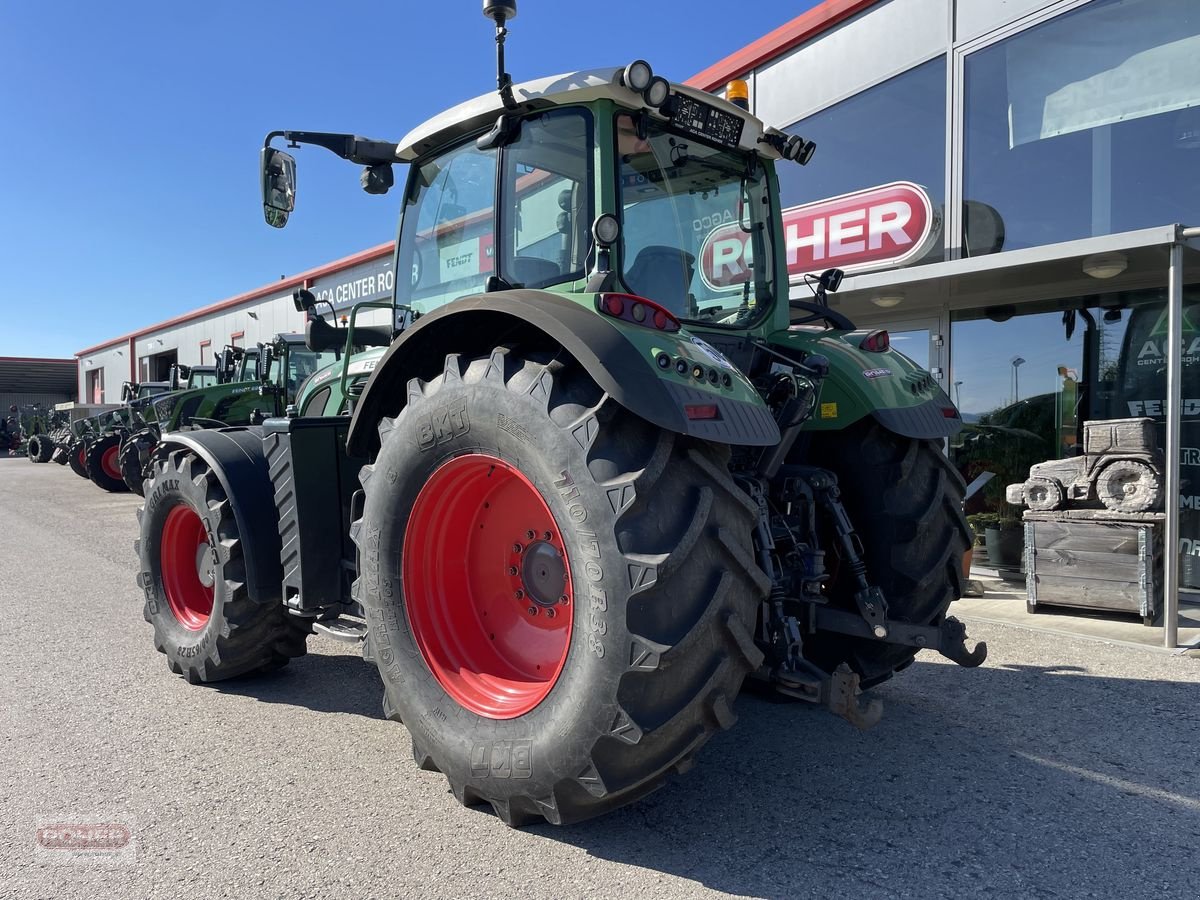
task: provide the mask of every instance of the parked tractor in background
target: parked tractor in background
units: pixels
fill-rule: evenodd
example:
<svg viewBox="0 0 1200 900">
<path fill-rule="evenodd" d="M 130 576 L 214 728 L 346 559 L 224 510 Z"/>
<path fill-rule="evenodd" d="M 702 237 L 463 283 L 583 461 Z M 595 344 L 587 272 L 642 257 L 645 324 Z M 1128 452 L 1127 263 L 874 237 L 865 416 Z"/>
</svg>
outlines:
<svg viewBox="0 0 1200 900">
<path fill-rule="evenodd" d="M 1164 461 L 1157 443 L 1154 420 L 1147 417 L 1091 421 L 1084 424 L 1083 455 L 1037 463 L 1031 467 L 1026 481 L 1006 486 L 1006 501 L 1011 504 L 1027 506 L 1034 511 L 1058 510 L 1068 505 L 1085 506 L 1099 504 L 1109 510 L 1124 513 L 1144 512 L 1157 508 L 1161 504 Z"/>
<path fill-rule="evenodd" d="M 879 720 L 882 702 L 858 697 L 930 648 L 967 667 L 981 664 L 987 648 L 967 649 L 964 627 L 945 613 L 960 594 L 968 531 L 961 512 L 964 484 L 940 448 L 962 423 L 935 380 L 890 347 L 887 332 L 859 329 L 825 302 L 842 277 L 835 269 L 810 278 L 813 300 L 790 300 L 775 166 L 808 162 L 813 144 L 775 130 L 732 103 L 656 75 L 645 61 L 514 85 L 503 69 L 503 43 L 516 3 L 484 0 L 497 29 L 499 90 L 434 117 L 397 144 L 317 132 L 271 132 L 262 153 L 264 215 L 281 228 L 295 207 L 295 160 L 270 142 L 320 145 L 361 166 L 367 192 L 386 193 L 397 163 L 409 164 L 395 258 L 394 338 L 348 406 L 309 400 L 254 427 L 163 434 L 140 515 L 139 577 L 157 650 L 191 683 L 271 670 L 304 653 L 310 631 L 358 642 L 384 681 L 384 713 L 407 726 L 419 767 L 443 773 L 461 804 L 487 803 L 506 824 L 576 822 L 634 801 L 690 767 L 709 736 L 735 723 L 734 702 L 747 675 L 783 695 L 825 706 L 863 728 Z M 354 341 L 354 334 L 310 322 L 309 336 Z"/>
<path fill-rule="evenodd" d="M 52 409 L 45 409 L 39 403 L 27 406 L 23 417 L 27 456 L 33 463 L 45 463 L 52 459 L 58 445 L 68 440 L 70 435 L 70 418 L 68 413 Z"/>
</svg>

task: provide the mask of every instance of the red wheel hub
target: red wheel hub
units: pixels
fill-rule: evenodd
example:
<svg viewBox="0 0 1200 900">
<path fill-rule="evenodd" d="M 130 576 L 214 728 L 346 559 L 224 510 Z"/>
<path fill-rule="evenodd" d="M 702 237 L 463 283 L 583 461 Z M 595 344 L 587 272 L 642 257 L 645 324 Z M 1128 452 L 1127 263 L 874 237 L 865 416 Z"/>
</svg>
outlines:
<svg viewBox="0 0 1200 900">
<path fill-rule="evenodd" d="M 403 542 L 402 581 L 406 608 L 416 642 L 431 672 L 451 697 L 468 710 L 490 719 L 511 719 L 529 712 L 547 697 L 559 677 L 568 655 L 574 606 L 568 558 L 559 527 L 543 497 L 525 475 L 509 463 L 490 455 L 472 454 L 454 458 L 439 467 L 417 495 Z"/>
<path fill-rule="evenodd" d="M 187 505 L 180 504 L 171 508 L 163 525 L 160 546 L 160 560 L 163 588 L 170 608 L 177 620 L 189 630 L 198 631 L 204 628 L 210 617 L 213 606 L 216 565 L 215 552 L 209 541 L 203 522 L 197 513 Z"/>
<path fill-rule="evenodd" d="M 105 474 L 114 479 L 118 480 L 122 480 L 122 475 L 119 465 L 119 447 L 114 443 L 105 449 L 101 457 L 101 467 Z"/>
</svg>

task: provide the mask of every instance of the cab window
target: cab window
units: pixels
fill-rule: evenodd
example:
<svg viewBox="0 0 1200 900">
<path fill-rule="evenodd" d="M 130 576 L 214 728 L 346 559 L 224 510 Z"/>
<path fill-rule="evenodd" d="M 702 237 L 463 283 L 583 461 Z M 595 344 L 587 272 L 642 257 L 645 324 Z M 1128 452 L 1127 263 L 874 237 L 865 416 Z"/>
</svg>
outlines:
<svg viewBox="0 0 1200 900">
<path fill-rule="evenodd" d="M 503 177 L 501 187 L 502 277 L 515 286 L 537 288 L 581 278 L 585 273 L 593 206 L 591 167 L 592 150 L 591 117 L 582 110 L 562 110 L 523 120 L 518 137 L 503 150 Z"/>
<path fill-rule="evenodd" d="M 410 178 L 408 195 L 404 206 L 398 273 L 409 272 L 409 278 L 398 277 L 397 302 L 411 306 L 418 312 L 427 312 L 458 297 L 483 290 L 487 278 L 494 273 L 494 205 L 496 162 L 496 150 L 480 151 L 471 142 L 417 167 Z"/>
</svg>

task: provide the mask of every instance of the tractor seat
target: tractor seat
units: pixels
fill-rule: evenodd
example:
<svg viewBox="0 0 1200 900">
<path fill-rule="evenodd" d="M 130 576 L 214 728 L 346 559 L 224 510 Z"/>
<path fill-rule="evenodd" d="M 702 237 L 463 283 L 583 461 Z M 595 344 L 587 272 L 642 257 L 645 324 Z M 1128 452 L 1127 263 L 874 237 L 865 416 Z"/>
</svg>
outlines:
<svg viewBox="0 0 1200 900">
<path fill-rule="evenodd" d="M 535 257 L 523 256 L 515 256 L 511 262 L 511 274 L 519 285 L 527 287 L 538 287 L 556 282 L 561 274 L 559 266 L 553 261 Z"/>
<path fill-rule="evenodd" d="M 634 293 L 656 302 L 677 316 L 686 317 L 690 315 L 690 288 L 694 272 L 695 257 L 687 252 L 670 246 L 650 245 L 643 248 L 627 271 L 624 279 L 627 287 Z"/>
</svg>

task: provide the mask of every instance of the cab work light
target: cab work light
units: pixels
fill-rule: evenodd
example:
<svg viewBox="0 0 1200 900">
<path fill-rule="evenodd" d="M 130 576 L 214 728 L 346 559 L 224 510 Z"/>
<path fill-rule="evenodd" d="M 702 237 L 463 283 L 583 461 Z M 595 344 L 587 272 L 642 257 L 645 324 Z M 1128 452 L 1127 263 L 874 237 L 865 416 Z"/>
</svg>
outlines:
<svg viewBox="0 0 1200 900">
<path fill-rule="evenodd" d="M 639 296 L 620 293 L 603 293 L 598 295 L 596 304 L 598 311 L 608 316 L 645 327 L 667 332 L 677 332 L 681 327 L 678 319 L 663 307 L 655 302 Z"/>
</svg>

